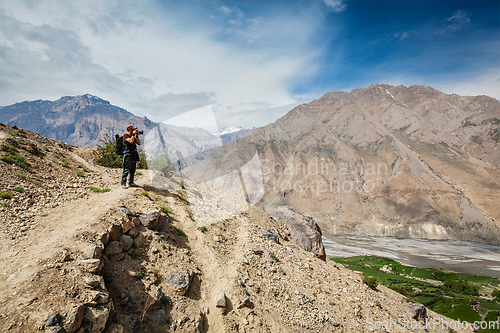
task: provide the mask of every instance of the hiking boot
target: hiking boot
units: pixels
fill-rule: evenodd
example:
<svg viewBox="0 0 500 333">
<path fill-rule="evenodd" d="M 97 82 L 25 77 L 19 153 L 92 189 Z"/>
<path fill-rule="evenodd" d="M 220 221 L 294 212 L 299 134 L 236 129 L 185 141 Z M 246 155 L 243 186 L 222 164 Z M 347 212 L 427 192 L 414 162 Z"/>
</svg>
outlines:
<svg viewBox="0 0 500 333">
<path fill-rule="evenodd" d="M 125 184 L 121 184 L 121 187 L 125 189 L 129 188 L 129 186 Z"/>
<path fill-rule="evenodd" d="M 127 186 L 132 187 L 138 187 L 140 186 L 134 183 L 129 183 L 129 185 Z"/>
</svg>

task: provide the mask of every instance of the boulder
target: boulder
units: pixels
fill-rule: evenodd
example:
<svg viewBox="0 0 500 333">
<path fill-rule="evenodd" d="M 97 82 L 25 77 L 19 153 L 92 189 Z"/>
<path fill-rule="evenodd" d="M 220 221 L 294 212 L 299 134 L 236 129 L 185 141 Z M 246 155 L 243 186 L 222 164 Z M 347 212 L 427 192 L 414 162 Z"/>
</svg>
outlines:
<svg viewBox="0 0 500 333">
<path fill-rule="evenodd" d="M 85 307 L 83 304 L 76 307 L 69 311 L 67 316 L 63 327 L 67 333 L 73 333 L 77 331 L 80 327 L 82 323 L 85 313 Z"/>
<path fill-rule="evenodd" d="M 187 292 L 189 288 L 191 282 L 192 274 L 190 271 L 186 270 L 186 272 L 182 273 L 175 269 L 174 269 L 169 272 L 165 278 L 165 281 L 176 291 L 181 295 L 185 295 Z"/>
<path fill-rule="evenodd" d="M 158 208 L 156 211 L 145 214 L 141 214 L 138 216 L 140 223 L 144 226 L 149 229 L 155 229 L 158 225 L 158 219 L 162 210 L 160 209 L 162 208 Z"/>
<path fill-rule="evenodd" d="M 326 260 L 326 254 L 324 246 L 322 242 L 322 236 L 321 229 L 311 216 L 304 213 L 298 212 L 295 208 L 287 206 L 279 206 L 274 208 L 267 207 L 266 210 L 269 214 L 275 218 L 280 220 L 287 225 L 290 231 L 292 240 L 300 247 L 305 250 L 314 253 L 316 257 L 322 260 Z"/>
<path fill-rule="evenodd" d="M 425 306 L 421 304 L 412 304 L 407 306 L 407 309 L 411 317 L 412 318 L 418 321 L 425 321 L 428 317 L 427 311 Z"/>
<path fill-rule="evenodd" d="M 122 242 L 118 241 L 112 241 L 108 243 L 106 247 L 106 254 L 111 255 L 117 254 L 122 252 L 123 251 L 123 247 Z"/>
<path fill-rule="evenodd" d="M 120 239 L 120 243 L 121 242 L 123 247 L 123 251 L 128 251 L 132 246 L 134 241 L 130 236 L 126 235 L 122 235 Z"/>
</svg>

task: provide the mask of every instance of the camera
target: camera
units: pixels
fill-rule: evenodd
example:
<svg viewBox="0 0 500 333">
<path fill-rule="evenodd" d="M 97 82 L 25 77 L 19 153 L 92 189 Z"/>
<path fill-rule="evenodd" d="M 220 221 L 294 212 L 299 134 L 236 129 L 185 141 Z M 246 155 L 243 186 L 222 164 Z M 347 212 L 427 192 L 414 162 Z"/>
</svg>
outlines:
<svg viewBox="0 0 500 333">
<path fill-rule="evenodd" d="M 144 133 L 144 131 L 138 131 L 138 134 L 143 135 Z"/>
</svg>

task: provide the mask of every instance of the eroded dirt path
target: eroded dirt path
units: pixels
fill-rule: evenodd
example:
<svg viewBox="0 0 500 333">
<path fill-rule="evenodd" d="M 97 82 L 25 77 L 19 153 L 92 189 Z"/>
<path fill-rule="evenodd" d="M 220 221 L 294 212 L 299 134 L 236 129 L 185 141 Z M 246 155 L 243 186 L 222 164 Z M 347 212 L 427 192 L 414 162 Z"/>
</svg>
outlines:
<svg viewBox="0 0 500 333">
<path fill-rule="evenodd" d="M 119 201 L 124 199 L 131 193 L 129 189 L 122 189 L 118 184 L 118 180 L 114 174 L 118 174 L 120 170 L 115 170 L 112 174 L 101 172 L 103 179 L 117 184 L 109 187 L 112 191 L 105 193 L 92 193 L 87 197 L 77 199 L 51 209 L 47 216 L 37 216 L 35 219 L 37 227 L 31 230 L 23 237 L 16 240 L 16 244 L 12 245 L 5 237 L 0 244 L 0 302 L 5 302 L 22 293 L 28 286 L 30 281 L 43 269 L 47 267 L 46 260 L 61 253 L 65 249 L 77 251 L 90 243 L 89 229 L 97 233 L 105 227 L 99 221 L 106 211 L 117 205 Z M 83 162 L 86 166 L 102 170 L 106 169 L 90 165 L 76 155 L 72 157 Z M 139 177 L 138 184 L 146 182 L 146 177 Z"/>
</svg>

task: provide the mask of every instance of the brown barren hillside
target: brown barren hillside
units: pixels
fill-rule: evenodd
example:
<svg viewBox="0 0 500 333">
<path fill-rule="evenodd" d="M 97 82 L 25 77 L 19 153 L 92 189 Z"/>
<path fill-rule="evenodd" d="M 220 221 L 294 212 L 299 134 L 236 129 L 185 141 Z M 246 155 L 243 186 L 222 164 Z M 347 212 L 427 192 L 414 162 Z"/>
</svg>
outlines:
<svg viewBox="0 0 500 333">
<path fill-rule="evenodd" d="M 239 214 L 211 224 L 193 220 L 192 208 L 194 204 L 207 214 L 215 213 L 201 206 L 201 202 L 189 202 L 190 197 L 206 198 L 207 192 L 188 180 L 182 190 L 178 178 L 160 180 L 168 189 L 152 188 L 148 170 L 143 170 L 136 180 L 143 188 L 122 189 L 118 182 L 120 171 L 99 167 L 82 158 L 75 147 L 41 137 L 28 131 L 0 125 L 1 165 L 0 190 L 7 194 L 1 197 L 0 221 L 3 232 L 0 237 L 0 331 L 5 332 L 318 332 L 349 332 L 386 331 L 379 325 L 384 321 L 395 325 L 397 321 L 409 323 L 423 318 L 449 320 L 414 304 L 407 303 L 402 296 L 381 286 L 375 292 L 363 284 L 360 276 L 331 261 L 321 260 L 292 241 L 287 226 L 258 208 L 249 206 Z M 441 324 L 430 331 L 449 332 Z M 221 211 L 236 203 L 228 202 L 217 209 Z M 93 192 L 89 186 L 100 189 L 102 193 Z"/>
<path fill-rule="evenodd" d="M 258 204 L 271 213 L 282 204 L 314 216 L 326 234 L 354 234 L 411 238 L 448 239 L 465 240 L 495 244 L 500 244 L 500 146 L 500 102 L 490 97 L 449 95 L 429 87 L 417 86 L 406 87 L 377 84 L 364 89 L 326 94 L 319 99 L 297 107 L 272 124 L 254 130 L 249 136 L 237 141 L 225 151 L 213 150 L 188 159 L 185 171 L 193 179 L 204 181 L 215 179 L 225 172 L 228 160 L 233 171 L 246 164 L 257 152 L 263 177 L 255 177 L 246 184 L 249 189 L 259 188 L 258 179 L 263 179 L 265 193 Z"/>
</svg>

